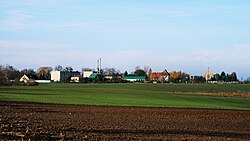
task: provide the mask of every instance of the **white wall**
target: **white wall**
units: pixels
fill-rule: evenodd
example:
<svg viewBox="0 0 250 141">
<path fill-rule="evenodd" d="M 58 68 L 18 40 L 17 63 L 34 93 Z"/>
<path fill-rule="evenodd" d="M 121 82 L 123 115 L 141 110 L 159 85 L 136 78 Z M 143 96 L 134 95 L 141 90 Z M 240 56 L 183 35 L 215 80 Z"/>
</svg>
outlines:
<svg viewBox="0 0 250 141">
<path fill-rule="evenodd" d="M 83 78 L 89 78 L 90 75 L 93 74 L 93 71 L 83 71 Z"/>
<path fill-rule="evenodd" d="M 60 82 L 60 71 L 51 71 L 51 80 L 55 82 Z"/>
<path fill-rule="evenodd" d="M 34 80 L 38 83 L 51 83 L 51 80 Z"/>
</svg>

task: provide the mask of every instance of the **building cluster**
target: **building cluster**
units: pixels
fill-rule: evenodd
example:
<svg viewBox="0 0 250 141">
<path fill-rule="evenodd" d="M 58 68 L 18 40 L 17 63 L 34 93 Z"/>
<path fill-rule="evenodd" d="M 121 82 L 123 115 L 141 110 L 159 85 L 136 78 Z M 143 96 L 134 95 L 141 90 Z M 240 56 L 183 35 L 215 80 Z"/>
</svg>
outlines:
<svg viewBox="0 0 250 141">
<path fill-rule="evenodd" d="M 223 72 L 221 75 L 217 74 L 213 75 L 210 70 L 208 67 L 208 69 L 204 76 L 192 76 L 183 72 L 179 71 L 179 72 L 174 71 L 169 73 L 166 69 L 161 72 L 153 72 L 151 68 L 149 68 L 148 72 L 143 71 L 145 70 L 138 69 L 133 73 L 135 74 L 121 73 L 104 73 L 104 72 L 101 68 L 101 58 L 97 60 L 97 68 L 95 72 L 95 70 L 87 69 L 82 70 L 82 72 L 77 71 L 73 71 L 73 69 L 65 69 L 60 71 L 58 70 L 50 71 L 50 80 L 37 80 L 35 76 L 33 75 L 25 75 L 21 77 L 20 81 L 25 83 L 29 82 L 44 83 L 56 82 L 58 83 L 71 82 L 78 83 L 83 82 L 81 83 L 92 82 L 140 82 L 163 83 L 199 83 L 206 82 L 227 81 L 225 82 L 237 81 L 236 73 L 232 73 L 231 75 L 227 74 L 227 75 Z"/>
<path fill-rule="evenodd" d="M 134 73 L 129 74 L 126 70 L 123 74 L 113 68 L 109 68 L 101 69 L 101 59 L 98 59 L 97 63 L 98 68 L 94 70 L 86 68 L 81 71 L 74 71 L 72 67 L 67 67 L 63 68 L 63 67 L 59 65 L 54 68 L 54 72 L 51 67 L 40 67 L 36 72 L 32 69 L 24 69 L 19 71 L 12 66 L 7 65 L 5 66 L 0 66 L 0 85 L 37 85 L 37 83 L 47 83 L 56 82 L 60 83 L 71 82 L 79 83 L 100 82 L 110 82 L 114 83 L 129 82 L 137 82 L 160 83 L 205 83 L 203 82 L 212 83 L 239 83 L 236 73 L 234 72 L 230 74 L 226 73 L 223 70 L 220 75 L 219 73 L 213 74 L 209 69 L 201 76 L 193 76 L 184 72 L 179 71 L 175 71 L 169 72 L 166 69 L 161 72 L 156 72 L 152 71 L 152 69 L 148 67 L 144 67 L 144 70 L 137 66 Z M 250 82 L 249 80 L 245 82 Z"/>
<path fill-rule="evenodd" d="M 77 71 L 73 71 L 69 72 L 65 71 L 51 71 L 51 81 L 54 82 L 94 82 L 98 81 L 113 82 L 151 82 L 155 83 L 164 82 L 169 82 L 170 80 L 170 73 L 166 70 L 165 70 L 162 72 L 150 72 L 146 75 L 137 75 L 129 74 L 131 75 L 122 74 L 106 75 L 101 71 L 83 70 L 81 73 Z"/>
<path fill-rule="evenodd" d="M 237 81 L 237 77 L 235 73 L 233 73 L 230 75 L 226 74 L 224 79 L 222 75 L 214 74 L 211 73 L 210 69 L 208 69 L 204 76 L 193 76 L 180 72 L 173 72 L 169 73 L 166 69 L 164 71 L 160 72 L 154 72 L 150 69 L 147 75 L 133 75 L 123 74 L 105 75 L 101 69 L 97 69 L 97 71 L 89 70 L 83 70 L 82 72 L 76 71 L 52 71 L 50 72 L 51 76 L 51 80 L 37 80 L 37 77 L 34 75 L 24 75 L 24 76 L 20 78 L 20 81 L 25 83 L 29 82 L 44 83 L 58 82 L 56 83 L 72 82 L 76 83 L 85 82 L 135 82 L 141 82 L 162 83 L 166 83 L 179 82 L 183 83 L 202 82 L 214 83 L 221 82 L 228 82 L 226 78 L 231 78 L 229 82 L 235 82 Z M 220 81 L 223 79 L 225 81 Z"/>
</svg>

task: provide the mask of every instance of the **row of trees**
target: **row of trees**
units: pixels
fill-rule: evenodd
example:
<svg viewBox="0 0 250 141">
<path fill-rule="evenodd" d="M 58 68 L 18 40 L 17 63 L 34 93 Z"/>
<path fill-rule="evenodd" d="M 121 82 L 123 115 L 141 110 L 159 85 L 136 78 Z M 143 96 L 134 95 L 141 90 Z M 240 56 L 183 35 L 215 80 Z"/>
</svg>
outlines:
<svg viewBox="0 0 250 141">
<path fill-rule="evenodd" d="M 0 84 L 9 84 L 14 82 L 18 82 L 21 77 L 25 74 L 27 75 L 31 75 L 36 76 L 37 79 L 44 80 L 50 80 L 50 72 L 54 69 L 51 67 L 41 67 L 36 70 L 38 71 L 36 71 L 33 69 L 25 69 L 19 70 L 14 67 L 10 65 L 5 65 L 7 66 L 0 65 Z M 71 67 L 67 67 L 63 68 L 63 67 L 59 65 L 55 67 L 54 70 L 60 70 L 69 71 L 73 71 L 73 68 Z"/>
<path fill-rule="evenodd" d="M 218 75 L 218 73 L 214 75 L 214 77 L 210 80 L 213 81 L 220 81 L 227 82 L 238 81 L 236 73 L 234 72 L 230 74 L 226 74 L 223 70 L 220 75 L 219 73 Z"/>
</svg>

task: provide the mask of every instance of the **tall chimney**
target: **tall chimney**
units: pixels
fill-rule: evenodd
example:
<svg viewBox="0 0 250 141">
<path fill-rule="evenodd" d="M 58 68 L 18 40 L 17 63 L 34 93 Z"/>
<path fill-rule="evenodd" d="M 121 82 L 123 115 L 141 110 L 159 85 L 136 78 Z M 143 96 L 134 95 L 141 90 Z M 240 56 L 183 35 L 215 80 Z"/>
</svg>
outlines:
<svg viewBox="0 0 250 141">
<path fill-rule="evenodd" d="M 101 72 L 101 57 L 100 59 L 99 62 L 100 60 L 100 65 L 99 69 Z"/>
<path fill-rule="evenodd" d="M 99 73 L 99 60 L 97 58 L 97 73 Z"/>
</svg>

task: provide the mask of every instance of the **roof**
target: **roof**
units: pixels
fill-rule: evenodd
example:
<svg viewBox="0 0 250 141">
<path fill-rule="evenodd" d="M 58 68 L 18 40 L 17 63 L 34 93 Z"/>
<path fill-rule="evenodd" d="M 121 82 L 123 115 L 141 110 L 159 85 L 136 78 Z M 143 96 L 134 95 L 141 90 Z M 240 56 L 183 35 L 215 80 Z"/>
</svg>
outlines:
<svg viewBox="0 0 250 141">
<path fill-rule="evenodd" d="M 124 79 L 145 79 L 147 77 L 145 76 L 124 76 Z"/>
<path fill-rule="evenodd" d="M 38 80 L 37 79 L 39 78 L 34 74 L 24 74 L 30 79 Z"/>
<path fill-rule="evenodd" d="M 99 77 L 103 75 L 100 74 L 98 73 L 94 73 L 89 76 L 90 79 L 94 79 Z"/>
<path fill-rule="evenodd" d="M 95 79 L 97 76 L 97 74 L 95 73 L 92 74 L 88 77 L 91 79 Z"/>
</svg>

